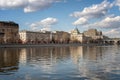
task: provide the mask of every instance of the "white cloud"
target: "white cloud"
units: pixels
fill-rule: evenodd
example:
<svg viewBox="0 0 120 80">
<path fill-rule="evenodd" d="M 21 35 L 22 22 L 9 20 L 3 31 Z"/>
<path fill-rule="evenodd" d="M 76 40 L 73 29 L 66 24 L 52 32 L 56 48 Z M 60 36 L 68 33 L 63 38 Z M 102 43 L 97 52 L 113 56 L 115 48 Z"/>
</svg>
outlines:
<svg viewBox="0 0 120 80">
<path fill-rule="evenodd" d="M 112 29 L 108 31 L 102 33 L 110 37 L 120 37 L 120 28 L 116 29 Z"/>
<path fill-rule="evenodd" d="M 4 9 L 2 10 L 6 9 L 10 9 L 23 8 L 24 10 L 24 12 L 33 12 L 39 10 L 45 9 L 49 7 L 54 3 L 62 1 L 63 0 L 0 0 L 0 9 Z"/>
<path fill-rule="evenodd" d="M 20 8 L 25 6 L 26 4 L 27 6 L 28 0 L 0 0 L 0 9 L 5 9 L 16 8 Z"/>
<path fill-rule="evenodd" d="M 28 0 L 28 4 L 24 9 L 25 12 L 34 12 L 35 11 L 44 9 L 49 7 L 54 1 L 52 0 L 46 0 L 48 1 L 44 0 Z"/>
<path fill-rule="evenodd" d="M 87 20 L 88 19 L 83 18 L 79 18 L 78 20 L 73 23 L 73 25 L 77 26 L 82 25 L 84 25 L 88 23 Z"/>
<path fill-rule="evenodd" d="M 119 11 L 120 9 L 120 0 L 115 0 L 115 5 L 119 7 Z"/>
<path fill-rule="evenodd" d="M 87 25 L 88 27 L 95 28 L 99 28 L 107 30 L 106 32 L 103 32 L 103 34 L 108 36 L 111 37 L 120 37 L 120 16 L 109 16 L 107 17 L 102 20 L 98 22 L 96 22 L 92 24 Z"/>
<path fill-rule="evenodd" d="M 57 20 L 56 18 L 49 18 L 51 17 L 41 20 L 41 24 L 46 25 L 52 25 L 56 24 Z"/>
<path fill-rule="evenodd" d="M 88 25 L 91 27 L 96 27 L 105 28 L 109 28 L 113 29 L 116 28 L 120 28 L 120 16 L 115 16 L 117 17 L 107 17 L 101 21 L 100 22 L 96 22 L 93 24 Z"/>
<path fill-rule="evenodd" d="M 36 31 L 37 29 L 38 31 L 38 26 L 41 26 L 37 23 L 39 22 L 35 23 L 32 23 L 30 26 L 31 29 Z"/>
<path fill-rule="evenodd" d="M 32 30 L 44 30 L 48 31 L 52 28 L 50 27 L 54 25 L 57 24 L 58 20 L 55 18 L 48 17 L 48 18 L 42 20 L 31 24 L 30 26 Z"/>
<path fill-rule="evenodd" d="M 110 8 L 112 8 L 114 4 L 109 2 L 106 0 L 103 1 L 103 2 L 99 4 L 95 4 L 89 7 L 85 7 L 82 11 L 78 11 L 74 12 L 71 14 L 69 15 L 76 18 L 78 18 L 78 21 L 77 19 L 74 23 L 73 21 L 73 25 L 79 25 L 86 26 L 90 20 L 103 18 L 103 17 L 107 16 L 107 14 Z"/>
<path fill-rule="evenodd" d="M 108 11 L 108 10 L 114 5 L 109 2 L 106 1 L 108 0 L 104 0 L 101 4 L 92 5 L 92 6 L 84 8 L 83 11 L 79 12 L 80 11 L 77 11 L 71 14 L 70 16 L 77 18 L 79 18 L 83 17 L 87 19 L 94 18 L 99 18 L 105 16 Z"/>
</svg>

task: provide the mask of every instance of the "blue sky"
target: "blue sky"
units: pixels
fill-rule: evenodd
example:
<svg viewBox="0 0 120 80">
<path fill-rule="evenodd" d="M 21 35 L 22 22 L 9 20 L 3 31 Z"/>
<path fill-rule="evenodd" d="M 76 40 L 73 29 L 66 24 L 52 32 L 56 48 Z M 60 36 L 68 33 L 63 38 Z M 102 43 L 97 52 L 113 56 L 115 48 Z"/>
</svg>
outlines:
<svg viewBox="0 0 120 80">
<path fill-rule="evenodd" d="M 120 37 L 120 0 L 0 0 L 0 20 L 3 21 L 13 21 L 19 24 L 20 28 L 20 30 L 38 30 L 36 31 L 43 30 L 53 30 L 51 31 L 57 30 L 62 31 L 60 30 L 66 31 L 68 32 L 76 27 L 82 32 L 90 28 L 95 28 L 99 30 L 103 31 L 104 34 L 111 37 Z"/>
</svg>

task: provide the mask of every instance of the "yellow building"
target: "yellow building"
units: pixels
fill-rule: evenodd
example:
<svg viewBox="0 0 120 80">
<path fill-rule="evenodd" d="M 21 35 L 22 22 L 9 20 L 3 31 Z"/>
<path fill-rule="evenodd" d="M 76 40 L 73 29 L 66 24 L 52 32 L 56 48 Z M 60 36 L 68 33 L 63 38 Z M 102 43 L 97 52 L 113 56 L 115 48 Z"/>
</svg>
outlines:
<svg viewBox="0 0 120 80">
<path fill-rule="evenodd" d="M 19 38 L 18 36 L 19 26 L 18 24 L 14 22 L 10 22 L 0 21 L 0 43 L 17 43 Z"/>
</svg>

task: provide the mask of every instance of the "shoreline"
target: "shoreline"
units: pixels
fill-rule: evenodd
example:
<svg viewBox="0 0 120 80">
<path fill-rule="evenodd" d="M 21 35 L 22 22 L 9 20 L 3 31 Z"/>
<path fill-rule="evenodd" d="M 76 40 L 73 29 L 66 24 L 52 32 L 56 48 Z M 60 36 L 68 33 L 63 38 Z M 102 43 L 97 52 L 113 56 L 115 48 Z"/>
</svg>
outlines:
<svg viewBox="0 0 120 80">
<path fill-rule="evenodd" d="M 110 44 L 83 44 L 75 43 L 71 43 L 69 44 L 0 44 L 0 48 L 25 48 L 29 47 L 27 48 L 32 47 L 58 47 L 65 46 L 63 47 L 67 46 L 65 47 L 70 46 L 108 46 Z"/>
</svg>

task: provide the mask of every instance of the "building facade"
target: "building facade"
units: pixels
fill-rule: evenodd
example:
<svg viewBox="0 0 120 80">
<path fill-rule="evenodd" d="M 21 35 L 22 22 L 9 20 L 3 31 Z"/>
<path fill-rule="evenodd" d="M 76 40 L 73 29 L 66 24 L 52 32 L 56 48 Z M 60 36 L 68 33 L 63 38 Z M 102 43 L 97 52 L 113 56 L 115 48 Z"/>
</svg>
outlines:
<svg viewBox="0 0 120 80">
<path fill-rule="evenodd" d="M 75 29 L 71 31 L 70 36 L 71 34 L 70 39 L 70 40 L 73 44 L 75 42 L 84 43 L 86 39 L 84 35 L 85 34 L 80 33 L 78 29 L 76 27 Z"/>
<path fill-rule="evenodd" d="M 90 37 L 95 40 L 99 39 L 103 39 L 103 36 L 101 31 L 97 31 L 96 29 L 90 29 L 88 30 L 83 32 L 83 33 L 86 37 Z"/>
<path fill-rule="evenodd" d="M 49 32 L 51 31 L 41 32 L 26 31 L 20 31 L 19 33 L 20 39 L 23 44 L 30 43 L 32 44 L 37 43 L 67 43 L 69 40 L 70 34 L 66 32 L 61 31 Z"/>
<path fill-rule="evenodd" d="M 14 22 L 10 22 L 0 21 L 0 43 L 17 43 L 19 39 L 18 33 L 19 31 L 19 25 L 18 24 Z"/>
<path fill-rule="evenodd" d="M 69 43 L 70 39 L 70 34 L 68 32 L 60 31 L 57 31 L 53 32 L 53 39 L 55 42 L 56 43 Z"/>
<path fill-rule="evenodd" d="M 59 43 L 57 44 L 62 43 L 101 43 L 99 42 L 104 43 L 104 41 L 107 41 L 105 40 L 110 38 L 107 38 L 107 37 L 103 35 L 101 31 L 97 31 L 97 29 L 87 29 L 89 30 L 82 32 L 84 33 L 80 33 L 78 29 L 77 28 L 73 29 L 70 33 L 62 31 L 53 31 L 55 32 L 48 31 L 40 32 L 30 31 L 26 31 L 24 30 L 19 32 L 19 26 L 18 24 L 14 22 L 0 21 L 0 44 L 5 44 L 18 43 L 22 43 L 24 44 L 28 43 L 32 44 L 45 43 Z"/>
<path fill-rule="evenodd" d="M 28 43 L 32 43 L 30 44 L 37 43 L 49 43 L 49 42 L 51 38 L 51 32 L 43 32 L 45 33 L 41 32 L 27 31 L 23 30 L 25 31 L 20 31 L 19 33 L 19 37 L 21 41 L 21 43 L 25 44 Z"/>
<path fill-rule="evenodd" d="M 83 33 L 86 37 L 87 43 L 102 43 L 102 42 L 104 38 L 104 36 L 101 31 L 97 31 L 97 29 L 88 29 L 88 30 L 83 32 Z"/>
<path fill-rule="evenodd" d="M 0 32 L 0 43 L 4 43 L 4 33 Z"/>
</svg>

